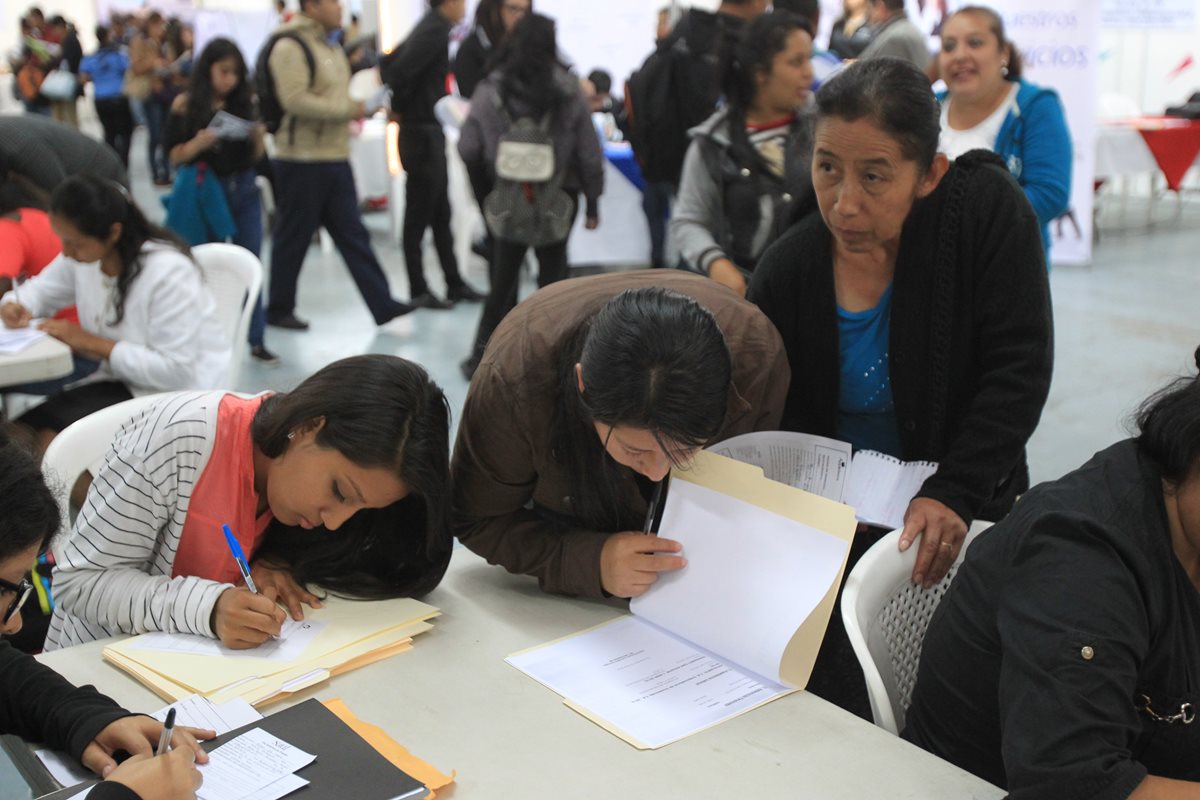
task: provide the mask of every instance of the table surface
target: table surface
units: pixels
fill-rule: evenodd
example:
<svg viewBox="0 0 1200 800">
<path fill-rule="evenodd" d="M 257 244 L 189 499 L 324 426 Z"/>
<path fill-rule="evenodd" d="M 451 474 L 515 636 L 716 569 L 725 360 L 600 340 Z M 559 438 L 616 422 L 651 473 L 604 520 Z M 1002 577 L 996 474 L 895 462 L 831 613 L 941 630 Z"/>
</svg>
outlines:
<svg viewBox="0 0 1200 800">
<path fill-rule="evenodd" d="M 18 352 L 11 354 L 0 354 L 0 387 L 4 387 L 62 377 L 70 374 L 74 368 L 70 348 L 59 340 L 47 336 Z"/>
<path fill-rule="evenodd" d="M 806 692 L 795 693 L 656 751 L 639 751 L 564 706 L 560 697 L 503 661 L 507 655 L 611 619 L 625 611 L 619 602 L 586 601 L 542 594 L 530 578 L 511 576 L 459 547 L 444 582 L 427 600 L 444 611 L 432 631 L 414 639 L 414 650 L 341 676 L 296 699 L 341 697 L 360 718 L 379 725 L 408 749 L 444 771 L 457 770 L 457 784 L 439 792 L 439 798 L 593 798 L 611 795 L 627 798 L 774 796 L 837 798 L 1001 798 L 1005 792 Z M 101 660 L 102 641 L 38 656 L 75 683 L 93 683 L 130 709 L 150 712 L 164 704 L 129 676 Z"/>
</svg>

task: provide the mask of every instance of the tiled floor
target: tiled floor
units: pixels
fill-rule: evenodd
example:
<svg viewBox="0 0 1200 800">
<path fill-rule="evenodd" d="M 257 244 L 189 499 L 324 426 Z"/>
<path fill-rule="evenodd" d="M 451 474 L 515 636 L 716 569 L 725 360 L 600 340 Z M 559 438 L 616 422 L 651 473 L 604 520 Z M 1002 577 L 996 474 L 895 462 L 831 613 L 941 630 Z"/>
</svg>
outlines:
<svg viewBox="0 0 1200 800">
<path fill-rule="evenodd" d="M 1171 377 L 1193 369 L 1191 355 L 1200 341 L 1200 202 L 1193 195 L 1178 213 L 1174 202 L 1160 203 L 1155 213 L 1158 223 L 1147 228 L 1145 211 L 1134 202 L 1122 220 L 1113 204 L 1101 222 L 1103 236 L 1090 267 L 1057 267 L 1051 275 L 1056 327 L 1056 369 L 1049 403 L 1028 450 L 1034 481 L 1054 478 L 1083 462 L 1095 451 L 1125 435 L 1125 420 L 1140 400 Z M 479 304 L 461 305 L 449 311 L 417 311 L 395 324 L 396 332 L 382 333 L 375 327 L 337 254 L 325 255 L 315 245 L 310 251 L 301 279 L 297 313 L 312 323 L 310 331 L 300 334 L 268 328 L 268 346 L 282 357 L 281 366 L 267 369 L 246 359 L 238 390 L 286 390 L 326 363 L 345 356 L 367 352 L 392 353 L 421 362 L 445 390 L 455 411 L 460 409 L 467 389 L 456 364 L 467 354 L 479 316 Z M 367 217 L 376 249 L 397 297 L 408 298 L 403 261 L 384 214 Z M 154 214 L 161 209 L 141 158 L 132 168 L 135 196 Z M 474 256 L 463 272 L 477 287 L 486 288 L 485 264 Z M 432 286 L 440 293 L 442 286 L 435 256 L 430 252 L 425 266 Z M 144 152 L 140 133 L 133 152 Z M 527 281 L 522 297 L 532 289 Z"/>
</svg>

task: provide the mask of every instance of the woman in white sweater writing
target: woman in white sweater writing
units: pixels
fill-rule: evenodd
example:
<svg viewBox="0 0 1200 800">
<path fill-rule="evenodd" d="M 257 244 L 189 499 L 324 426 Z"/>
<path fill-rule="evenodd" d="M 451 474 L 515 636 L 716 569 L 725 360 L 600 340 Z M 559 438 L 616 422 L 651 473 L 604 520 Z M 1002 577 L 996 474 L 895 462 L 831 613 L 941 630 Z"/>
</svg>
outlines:
<svg viewBox="0 0 1200 800">
<path fill-rule="evenodd" d="M 180 389 L 216 388 L 229 361 L 230 345 L 220 331 L 215 302 L 188 250 L 174 235 L 150 222 L 117 184 L 93 175 L 76 175 L 63 182 L 52 195 L 50 223 L 62 241 L 63 254 L 34 277 L 0 298 L 0 320 L 9 328 L 25 327 L 68 306 L 77 305 L 80 324 L 49 318 L 35 324 L 72 348 L 76 370 L 65 379 L 11 388 L 10 391 L 47 395 L 49 399 L 17 420 L 36 431 L 42 449 L 64 427 L 94 411 L 137 395 Z"/>
</svg>

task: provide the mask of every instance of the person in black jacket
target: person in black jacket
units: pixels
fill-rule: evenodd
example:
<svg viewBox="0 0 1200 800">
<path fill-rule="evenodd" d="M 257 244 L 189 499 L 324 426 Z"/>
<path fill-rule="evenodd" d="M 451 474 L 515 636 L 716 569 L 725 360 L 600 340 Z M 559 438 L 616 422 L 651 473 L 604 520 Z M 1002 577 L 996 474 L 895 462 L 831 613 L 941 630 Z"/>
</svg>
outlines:
<svg viewBox="0 0 1200 800">
<path fill-rule="evenodd" d="M 956 558 L 972 519 L 1001 519 L 1029 484 L 1024 449 L 1041 416 L 1052 374 L 1052 329 L 1050 297 L 1036 215 L 1001 159 L 983 150 L 964 155 L 952 167 L 938 150 L 939 110 L 927 79 L 915 66 L 894 58 L 855 62 L 818 90 L 812 174 L 819 209 L 800 220 L 763 255 L 753 275 L 749 295 L 773 321 L 783 337 L 794 377 L 783 417 L 783 428 L 834 437 L 908 461 L 925 460 L 939 463 L 907 508 L 900 549 L 921 541 L 912 580 L 928 586 L 939 581 Z M 841 626 L 834 620 L 808 689 L 835 702 L 856 703 L 844 690 L 865 701 L 865 689 L 848 678 L 857 668 L 852 655 L 835 665 Z M 856 540 L 852 560 L 881 535 L 864 531 Z"/>
<path fill-rule="evenodd" d="M 176 727 L 169 755 L 153 757 L 163 726 L 151 717 L 131 714 L 90 686 L 76 687 L 5 640 L 0 640 L 0 733 L 13 734 L 63 750 L 105 779 L 87 795 L 94 800 L 193 800 L 202 777 L 193 764 L 209 761 L 195 738 L 211 739 L 216 732 Z M 21 606 L 34 589 L 24 575 L 39 554 L 47 548 L 61 521 L 58 506 L 32 456 L 0 435 L 0 634 L 12 635 L 22 628 Z M 132 755 L 119 766 L 113 757 L 120 750 Z"/>
<path fill-rule="evenodd" d="M 430 9 L 396 50 L 385 69 L 385 78 L 393 92 L 393 109 L 400 118 L 399 155 L 407 176 L 403 248 L 410 286 L 411 304 L 417 308 L 448 309 L 457 301 L 480 301 L 485 296 L 466 283 L 459 272 L 451 227 L 445 136 L 435 114 L 435 105 L 446 93 L 445 85 L 449 67 L 449 37 L 453 27 L 465 17 L 465 0 L 429 0 Z M 432 228 L 435 246 L 447 286 L 447 298 L 443 300 L 432 293 L 424 277 L 422 243 L 426 228 Z"/>
<path fill-rule="evenodd" d="M 1137 415 L 1135 437 L 1103 449 L 1078 470 L 1028 491 L 1007 518 L 976 539 L 931 621 L 925 639 L 903 738 L 1010 792 L 1015 800 L 1070 798 L 1200 798 L 1200 729 L 1193 723 L 1200 700 L 1200 380 L 1193 373 L 1149 399 Z"/>
</svg>

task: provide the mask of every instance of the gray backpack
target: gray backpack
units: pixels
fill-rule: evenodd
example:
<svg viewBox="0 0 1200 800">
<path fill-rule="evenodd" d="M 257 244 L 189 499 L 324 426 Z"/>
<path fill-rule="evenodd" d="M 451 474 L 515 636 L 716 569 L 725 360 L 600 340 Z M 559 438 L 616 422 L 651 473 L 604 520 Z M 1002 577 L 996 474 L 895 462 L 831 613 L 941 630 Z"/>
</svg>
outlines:
<svg viewBox="0 0 1200 800">
<path fill-rule="evenodd" d="M 552 111 L 546 113 L 540 121 L 526 116 L 513 121 L 498 96 L 496 102 L 499 113 L 508 126 L 498 143 L 495 166 L 496 185 L 483 202 L 484 216 L 489 229 L 499 239 L 537 247 L 566 240 L 574 221 L 574 204 L 571 197 L 563 190 L 564 172 L 556 163 L 553 141 L 549 134 Z"/>
</svg>

